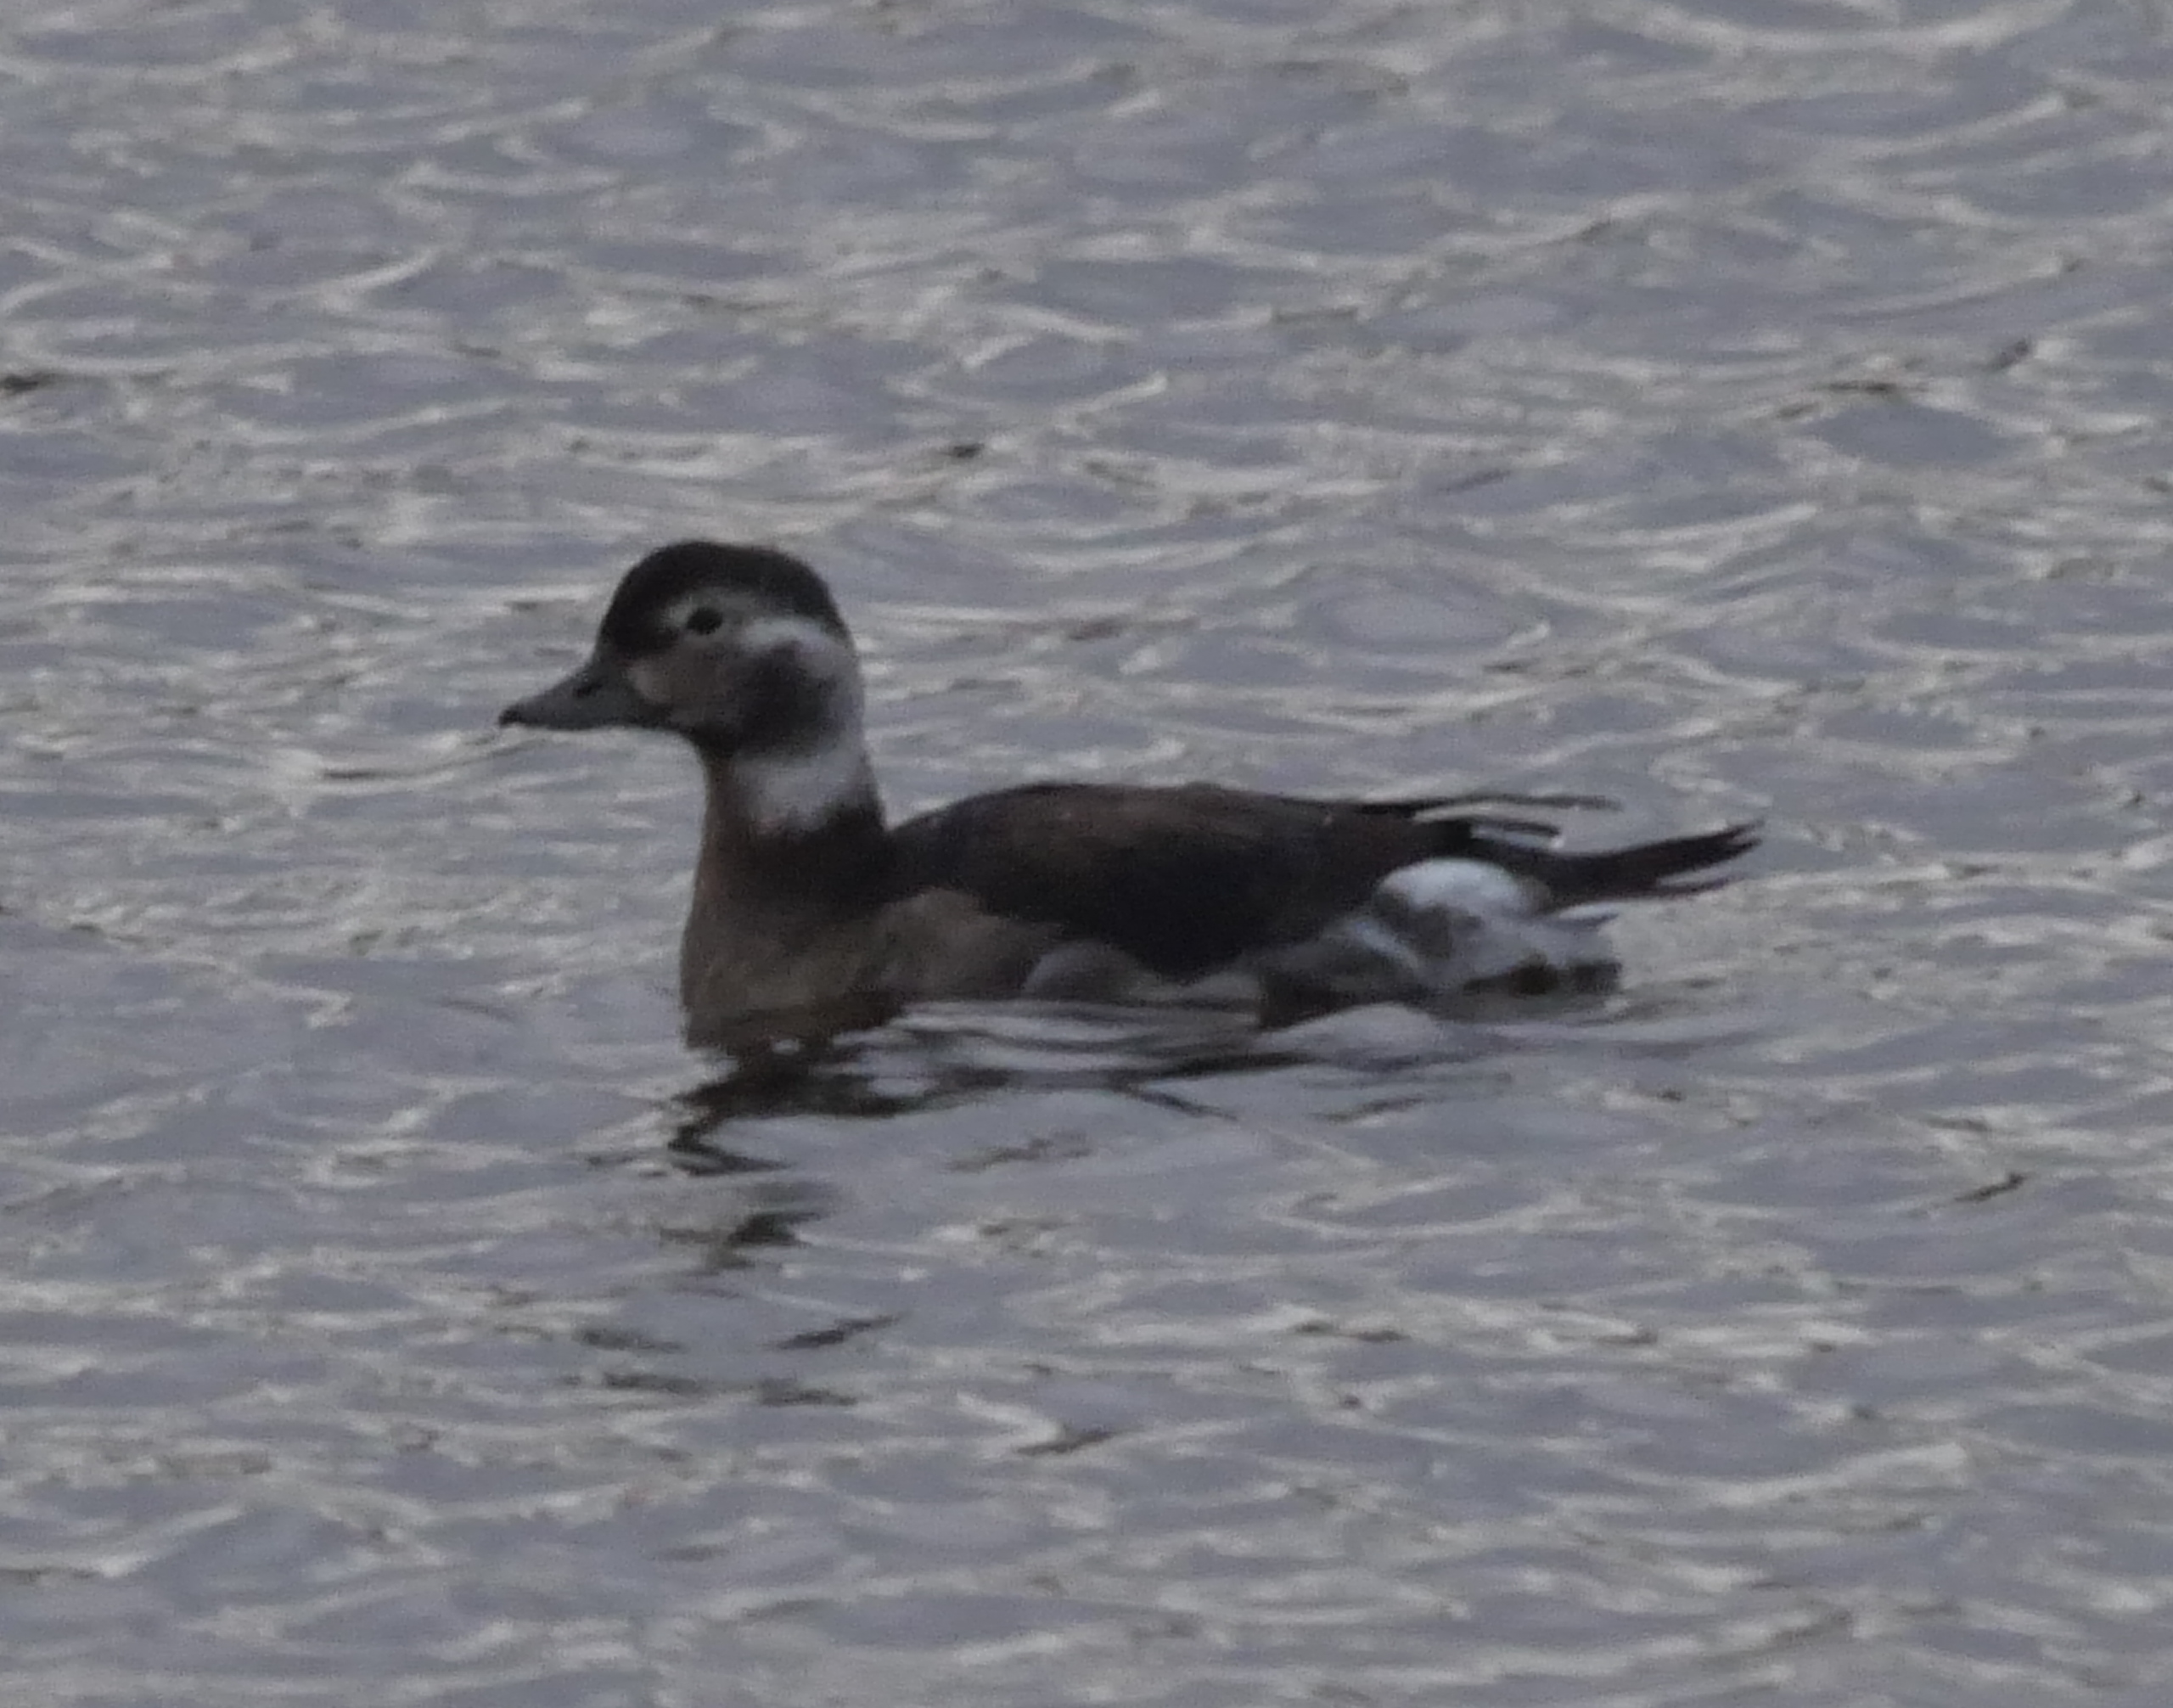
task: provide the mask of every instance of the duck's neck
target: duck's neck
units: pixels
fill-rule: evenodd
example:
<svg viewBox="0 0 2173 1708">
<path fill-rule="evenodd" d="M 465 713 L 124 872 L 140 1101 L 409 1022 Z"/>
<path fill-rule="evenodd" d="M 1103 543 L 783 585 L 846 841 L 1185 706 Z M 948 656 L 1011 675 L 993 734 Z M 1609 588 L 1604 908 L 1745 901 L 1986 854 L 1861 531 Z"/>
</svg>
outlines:
<svg viewBox="0 0 2173 1708">
<path fill-rule="evenodd" d="M 681 958 L 682 996 L 693 1025 L 707 1015 L 806 1008 L 835 1001 L 879 978 L 879 913 L 888 895 L 892 851 L 865 749 L 856 737 L 846 748 L 764 760 L 702 750 L 706 801 L 701 845 Z"/>
<path fill-rule="evenodd" d="M 881 876 L 890 848 L 879 796 L 865 753 L 856 742 L 847 760 L 826 752 L 806 761 L 760 761 L 703 751 L 705 806 L 696 887 L 697 898 L 794 911 L 793 904 L 834 912 Z M 864 906 L 879 900 L 871 890 Z"/>
</svg>

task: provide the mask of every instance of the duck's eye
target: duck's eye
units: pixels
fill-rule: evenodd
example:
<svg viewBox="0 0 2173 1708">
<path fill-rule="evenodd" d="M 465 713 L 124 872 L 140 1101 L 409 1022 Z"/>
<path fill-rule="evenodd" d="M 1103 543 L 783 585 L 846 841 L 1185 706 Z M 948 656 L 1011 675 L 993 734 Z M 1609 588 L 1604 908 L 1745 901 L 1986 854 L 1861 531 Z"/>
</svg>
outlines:
<svg viewBox="0 0 2173 1708">
<path fill-rule="evenodd" d="M 722 617 L 717 610 L 708 607 L 696 607 L 688 614 L 685 622 L 686 630 L 697 634 L 709 634 L 717 630 L 722 626 Z"/>
</svg>

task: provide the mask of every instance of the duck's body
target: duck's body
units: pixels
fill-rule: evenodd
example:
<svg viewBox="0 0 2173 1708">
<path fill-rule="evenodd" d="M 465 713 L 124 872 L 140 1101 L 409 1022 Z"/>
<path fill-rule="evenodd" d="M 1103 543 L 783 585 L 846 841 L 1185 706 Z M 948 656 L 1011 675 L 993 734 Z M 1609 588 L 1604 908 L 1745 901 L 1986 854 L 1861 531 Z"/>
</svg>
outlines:
<svg viewBox="0 0 2173 1708">
<path fill-rule="evenodd" d="M 1217 788 L 1036 784 L 976 795 L 893 827 L 885 824 L 864 743 L 858 666 L 849 634 L 819 577 L 794 558 L 760 548 L 688 542 L 651 553 L 621 582 L 590 660 L 562 683 L 507 709 L 501 722 L 566 729 L 621 725 L 671 729 L 692 742 L 702 761 L 708 802 L 680 967 L 690 1037 L 702 1043 L 863 1023 L 918 1000 L 1025 997 L 1103 1001 L 1173 997 L 1249 1001 L 1271 1020 L 1373 999 L 1432 1003 L 1480 986 L 1592 987 L 1614 975 L 1595 902 L 1689 893 L 1710 884 L 1679 879 L 1744 851 L 1756 838 L 1743 826 L 1595 854 L 1564 854 L 1534 842 L 1549 826 L 1446 812 L 1446 802 L 1305 800 Z"/>
</svg>

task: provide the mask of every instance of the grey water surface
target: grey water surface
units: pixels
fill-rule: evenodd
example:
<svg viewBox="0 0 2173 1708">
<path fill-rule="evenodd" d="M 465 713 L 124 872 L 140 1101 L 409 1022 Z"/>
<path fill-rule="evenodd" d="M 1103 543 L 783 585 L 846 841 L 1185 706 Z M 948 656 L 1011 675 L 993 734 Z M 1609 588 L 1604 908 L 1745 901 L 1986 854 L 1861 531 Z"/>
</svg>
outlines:
<svg viewBox="0 0 2173 1708">
<path fill-rule="evenodd" d="M 2173 23 L 2143 0 L 19 0 L 0 22 L 0 1700 L 13 1708 L 734 1708 L 1453 1704 L 1458 1708 L 2162 1708 L 2173 1669 Z M 1603 1006 L 1444 1021 L 1370 1012 L 1266 1038 L 1118 1016 L 944 1009 L 911 1016 L 790 1087 L 733 1081 L 677 1043 L 669 967 L 695 811 L 691 767 L 665 742 L 499 733 L 493 713 L 577 656 L 614 575 L 642 548 L 696 532 L 790 542 L 831 573 L 865 640 L 885 788 L 901 810 L 1031 774 L 1249 782 L 1295 790 L 1572 789 L 1623 802 L 1575 826 L 1587 843 L 1766 815 L 1772 839 L 1727 892 L 1623 921 L 1626 987 Z"/>
</svg>

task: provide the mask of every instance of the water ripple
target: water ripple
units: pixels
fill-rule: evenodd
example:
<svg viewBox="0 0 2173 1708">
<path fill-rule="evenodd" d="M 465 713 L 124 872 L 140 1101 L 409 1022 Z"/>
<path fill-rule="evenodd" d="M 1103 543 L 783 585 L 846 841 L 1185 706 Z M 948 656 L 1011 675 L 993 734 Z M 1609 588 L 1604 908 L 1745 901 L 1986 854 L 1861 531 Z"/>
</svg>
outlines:
<svg viewBox="0 0 2173 1708">
<path fill-rule="evenodd" d="M 1019 14 L 962 4 L 545 7 L 42 1 L 2 23 L 0 478 L 8 511 L 0 981 L 8 1002 L 0 1209 L 8 1267 L 0 1525 L 8 1700 L 59 1704 L 688 1702 L 1713 1704 L 2155 1705 L 2164 1690 L 2168 904 L 2165 621 L 2169 31 L 2151 10 L 2040 0 L 1429 10 L 1369 0 L 1092 0 Z M 641 744 L 500 739 L 496 707 L 576 655 L 610 573 L 639 546 L 704 532 L 801 544 L 834 573 L 866 643 L 885 785 L 901 808 L 1039 771 L 1390 792 L 1495 784 L 1618 800 L 1573 827 L 1587 841 L 1764 812 L 1773 834 L 1751 883 L 1620 924 L 1629 986 L 1586 1012 L 1345 1016 L 1274 1038 L 1106 1014 L 932 1009 L 779 1082 L 681 1051 L 667 971 L 695 805 L 681 756 Z"/>
</svg>

